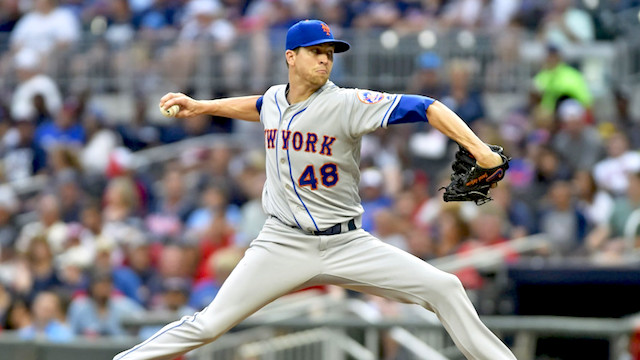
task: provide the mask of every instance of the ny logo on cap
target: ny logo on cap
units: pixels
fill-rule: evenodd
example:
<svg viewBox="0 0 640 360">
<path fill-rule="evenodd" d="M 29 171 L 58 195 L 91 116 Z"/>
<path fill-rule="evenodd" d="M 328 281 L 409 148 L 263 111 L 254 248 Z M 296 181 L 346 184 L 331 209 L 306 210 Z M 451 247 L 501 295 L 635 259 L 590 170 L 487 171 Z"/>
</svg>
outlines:
<svg viewBox="0 0 640 360">
<path fill-rule="evenodd" d="M 329 26 L 323 23 L 321 25 L 322 29 L 326 34 L 328 36 L 332 35 L 331 34 Z"/>
</svg>

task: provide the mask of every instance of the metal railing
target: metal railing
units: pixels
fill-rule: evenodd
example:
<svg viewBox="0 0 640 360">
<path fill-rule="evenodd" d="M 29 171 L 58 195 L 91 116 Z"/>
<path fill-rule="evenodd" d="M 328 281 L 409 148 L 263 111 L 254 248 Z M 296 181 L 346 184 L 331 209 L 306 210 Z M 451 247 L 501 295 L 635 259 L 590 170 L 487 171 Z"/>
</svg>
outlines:
<svg viewBox="0 0 640 360">
<path fill-rule="evenodd" d="M 356 360 L 373 360 L 377 358 L 372 352 L 350 337 L 339 330 L 328 328 L 315 328 L 284 335 L 271 339 L 241 345 L 238 350 L 239 358 L 244 360 L 255 359 L 276 360 L 274 359 L 291 360 L 301 359 L 310 360 L 322 360 L 326 359 L 339 360 L 346 359 L 347 354 Z"/>
<path fill-rule="evenodd" d="M 193 60 L 195 64 L 191 72 L 176 80 L 172 78 L 168 57 L 176 53 L 177 39 L 152 40 L 142 36 L 134 36 L 130 42 L 116 47 L 105 44 L 104 39 L 85 33 L 79 42 L 59 58 L 50 57 L 48 70 L 64 90 L 87 86 L 95 93 L 118 92 L 126 94 L 190 90 L 196 95 L 209 97 L 214 93 L 245 92 L 252 90 L 265 90 L 270 84 L 286 82 L 286 69 L 283 60 L 285 32 L 273 30 L 267 34 L 241 34 L 228 49 L 220 50 L 211 43 L 198 44 Z M 479 31 L 426 29 L 421 32 L 405 34 L 388 29 L 376 29 L 365 31 L 345 28 L 339 35 L 353 44 L 352 50 L 335 58 L 333 79 L 343 86 L 401 91 L 406 90 L 418 66 L 416 59 L 424 50 L 438 53 L 445 61 L 455 58 L 472 60 L 474 69 L 473 84 L 482 85 L 486 80 L 487 69 L 495 63 L 508 62 L 509 71 L 496 72 L 497 83 L 513 83 L 519 91 L 528 92 L 531 76 L 539 69 L 544 53 L 544 45 L 534 40 L 533 33 L 522 32 L 519 37 L 516 60 L 510 61 L 500 58 L 498 40 L 500 35 Z M 609 80 L 615 82 L 626 78 L 630 74 L 639 44 L 625 37 L 614 41 L 605 41 L 576 46 L 567 46 L 566 51 L 571 60 L 589 59 L 601 61 Z M 90 54 L 98 48 L 106 55 L 100 59 L 92 59 L 97 63 L 82 70 L 70 65 L 81 61 L 69 61 L 75 57 L 91 61 Z M 0 88 L 11 89 L 17 80 L 9 73 L 0 78 Z M 441 71 L 441 81 L 446 83 L 448 78 L 445 66 Z M 0 48 L 7 48 L 7 38 L 0 38 Z M 426 43 L 422 40 L 427 32 L 434 41 Z M 176 82 L 184 84 L 186 88 L 176 88 Z M 116 66 L 116 59 L 127 66 Z"/>
</svg>

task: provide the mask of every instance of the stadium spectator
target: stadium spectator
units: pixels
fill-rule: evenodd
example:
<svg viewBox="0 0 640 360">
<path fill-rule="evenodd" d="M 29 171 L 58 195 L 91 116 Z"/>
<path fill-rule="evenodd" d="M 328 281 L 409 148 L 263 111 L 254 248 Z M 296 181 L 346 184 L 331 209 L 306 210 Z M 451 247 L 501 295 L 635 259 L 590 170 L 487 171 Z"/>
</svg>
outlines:
<svg viewBox="0 0 640 360">
<path fill-rule="evenodd" d="M 87 268 L 88 269 L 92 267 L 95 254 L 92 253 L 88 254 L 81 251 L 67 253 L 66 256 L 58 257 L 57 262 L 58 276 L 62 283 L 56 290 L 60 297 L 66 302 L 85 292 L 88 287 L 88 277 L 86 273 Z M 88 261 L 91 265 L 87 265 Z"/>
<path fill-rule="evenodd" d="M 189 188 L 189 184 L 185 184 L 185 178 L 183 173 L 177 164 L 169 164 L 165 168 L 159 191 L 155 194 L 156 201 L 151 212 L 145 219 L 145 223 L 146 227 L 151 233 L 156 238 L 164 241 L 168 240 L 175 241 L 183 232 L 183 224 L 194 210 L 196 205 Z"/>
<path fill-rule="evenodd" d="M 26 263 L 27 274 L 24 274 L 28 283 L 28 288 L 24 288 L 22 294 L 29 302 L 33 301 L 38 294 L 43 291 L 54 290 L 60 287 L 62 283 L 55 268 L 54 257 L 50 246 L 47 242 L 45 238 L 40 236 L 33 239 L 30 243 L 24 256 Z"/>
<path fill-rule="evenodd" d="M 480 25 L 483 9 L 483 0 L 455 0 L 447 2 L 442 17 L 441 24 L 447 27 L 462 28 L 473 28 Z"/>
<path fill-rule="evenodd" d="M 180 317 L 190 315 L 194 313 L 194 309 L 187 304 L 191 290 L 191 283 L 181 278 L 175 278 L 171 277 L 163 279 L 162 288 L 162 293 L 157 303 L 151 305 L 151 310 L 160 313 L 166 313 L 176 315 L 176 317 Z"/>
<path fill-rule="evenodd" d="M 198 279 L 205 277 L 210 277 L 214 275 L 208 272 L 213 269 L 206 264 L 210 257 L 222 249 L 232 245 L 234 241 L 234 229 L 227 219 L 224 211 L 219 211 L 212 215 L 211 220 L 200 236 L 196 238 L 199 255 L 196 277 Z"/>
<path fill-rule="evenodd" d="M 129 244 L 134 244 L 138 242 L 145 241 L 145 237 L 142 232 L 144 228 L 144 224 L 139 214 L 139 209 L 138 205 L 140 202 L 135 183 L 129 177 L 119 177 L 111 180 L 106 188 L 104 200 L 105 204 L 102 211 L 103 219 L 102 231 L 100 235 L 99 239 L 104 242 L 105 250 L 108 250 L 110 258 L 114 264 L 121 264 L 124 260 L 125 252 L 124 248 Z"/>
<path fill-rule="evenodd" d="M 398 6 L 397 2 L 393 1 L 384 0 L 382 1 L 358 2 L 351 6 L 351 10 L 355 16 L 352 21 L 352 26 L 356 28 L 368 29 L 372 28 L 381 29 L 391 28 L 398 23 L 401 18 L 402 14 Z"/>
<path fill-rule="evenodd" d="M 215 184 L 226 189 L 229 203 L 239 205 L 245 202 L 246 198 L 235 178 L 238 172 L 237 164 L 235 161 L 236 154 L 229 144 L 222 143 L 212 144 L 209 150 L 205 161 L 200 168 L 195 170 L 193 175 L 197 178 L 196 182 L 198 191 L 202 191 L 210 184 Z"/>
<path fill-rule="evenodd" d="M 485 249 L 488 247 L 503 244 L 508 240 L 504 234 L 510 225 L 507 220 L 506 215 L 499 206 L 492 203 L 481 212 L 471 218 L 469 224 L 470 233 L 468 238 L 459 244 L 455 250 L 455 254 L 462 259 L 476 251 Z M 482 288 L 485 282 L 479 269 L 472 266 L 459 269 L 454 274 L 459 277 L 466 289 L 473 290 L 478 290 Z M 519 255 L 506 244 L 501 250 L 502 261 L 506 263 L 517 261 Z"/>
<path fill-rule="evenodd" d="M 246 169 L 243 177 L 241 177 L 241 186 L 248 199 L 240 208 L 240 218 L 235 231 L 235 237 L 234 242 L 236 247 L 243 248 L 247 248 L 252 240 L 256 238 L 260 231 L 262 226 L 267 219 L 267 216 L 262 206 L 262 195 L 263 185 L 265 180 L 264 165 L 262 157 L 261 157 L 258 164 L 253 164 Z"/>
<path fill-rule="evenodd" d="M 11 114 L 14 119 L 35 120 L 38 124 L 44 121 L 53 119 L 53 116 L 58 113 L 62 106 L 62 96 L 58 87 L 53 78 L 47 75 L 42 72 L 41 58 L 37 51 L 31 48 L 23 48 L 14 55 L 14 63 L 18 84 L 13 94 L 11 105 Z M 36 107 L 36 96 L 40 96 L 44 106 L 41 110 Z"/>
<path fill-rule="evenodd" d="M 224 16 L 224 9 L 218 0 L 191 0 L 186 7 L 186 20 L 181 30 L 174 48 L 166 52 L 165 74 L 175 88 L 187 91 L 197 85 L 189 81 L 193 75 L 204 76 L 215 73 L 220 74 L 225 80 L 224 87 L 217 89 L 219 91 L 226 89 L 235 89 L 239 88 L 238 79 L 241 79 L 240 73 L 243 60 L 239 55 L 232 51 L 231 46 L 236 38 L 236 31 L 232 23 L 226 20 Z M 204 57 L 211 59 L 206 62 L 198 60 Z M 197 64 L 208 67 L 204 68 L 196 68 Z"/>
<path fill-rule="evenodd" d="M 504 213 L 507 221 L 511 226 L 505 233 L 509 239 L 514 239 L 534 234 L 537 231 L 536 216 L 528 204 L 521 200 L 513 196 L 511 185 L 508 178 L 497 187 L 491 190 L 491 196 L 497 205 Z"/>
<path fill-rule="evenodd" d="M 442 98 L 444 94 L 444 89 L 440 77 L 440 73 L 442 66 L 442 60 L 440 56 L 434 52 L 428 51 L 420 54 L 416 59 L 416 71 L 415 75 L 411 77 L 410 83 L 407 89 L 407 93 L 413 93 L 431 97 L 434 98 Z"/>
<path fill-rule="evenodd" d="M 394 203 L 391 209 L 396 217 L 396 222 L 398 227 L 404 235 L 407 235 L 411 229 L 418 226 L 415 222 L 414 215 L 420 201 L 420 199 L 415 199 L 411 191 L 403 188 L 394 198 Z"/>
<path fill-rule="evenodd" d="M 587 124 L 586 115 L 586 110 L 577 100 L 571 99 L 567 99 L 560 104 L 558 108 L 558 117 L 561 124 L 559 130 L 554 136 L 552 140 L 552 146 L 574 171 L 590 169 L 601 159 L 603 151 L 600 135 L 593 125 Z"/>
<path fill-rule="evenodd" d="M 421 228 L 425 230 L 429 228 L 428 223 L 423 222 L 422 212 L 428 209 L 433 199 L 430 190 L 431 185 L 426 173 L 421 170 L 415 170 L 412 175 L 409 176 L 410 181 L 405 194 L 401 193 L 397 196 L 396 205 L 396 212 L 402 216 L 408 217 L 412 228 L 413 227 Z M 401 205 L 403 199 L 410 203 L 406 206 L 412 206 L 411 209 L 403 210 Z"/>
<path fill-rule="evenodd" d="M 435 255 L 438 257 L 446 256 L 455 254 L 459 249 L 463 242 L 469 238 L 471 231 L 469 224 L 463 217 L 461 213 L 461 205 L 455 204 L 445 204 L 437 215 L 437 219 L 433 222 L 433 238 L 436 239 Z"/>
<path fill-rule="evenodd" d="M 156 268 L 155 268 L 152 257 L 152 246 L 143 241 L 138 241 L 128 245 L 125 250 L 126 254 L 125 264 L 118 266 L 112 271 L 114 286 L 126 296 L 147 308 L 151 305 L 151 290 L 152 282 L 157 282 Z"/>
<path fill-rule="evenodd" d="M 425 261 L 429 261 L 436 258 L 435 251 L 435 240 L 426 230 L 418 228 L 408 228 L 408 233 L 406 237 L 408 250 L 411 254 Z"/>
<path fill-rule="evenodd" d="M 82 265 L 87 266 L 92 265 L 96 254 L 96 248 L 102 235 L 102 228 L 103 222 L 102 218 L 101 207 L 96 199 L 86 199 L 82 206 L 79 219 L 81 227 L 78 237 L 79 245 L 87 249 L 87 253 L 84 257 L 85 263 Z"/>
<path fill-rule="evenodd" d="M 163 280 L 162 287 L 162 293 L 159 297 L 158 301 L 150 307 L 152 312 L 156 314 L 180 318 L 193 314 L 196 310 L 188 305 L 188 301 L 191 290 L 190 283 L 180 278 L 168 278 Z M 138 336 L 142 339 L 145 339 L 157 332 L 163 326 L 145 326 L 140 329 Z"/>
<path fill-rule="evenodd" d="M 210 256 L 206 260 L 207 272 L 207 276 L 197 281 L 192 288 L 191 294 L 188 302 L 189 306 L 195 309 L 202 309 L 208 305 L 215 297 L 221 286 L 241 259 L 243 252 L 239 249 L 231 246 L 220 250 Z"/>
<path fill-rule="evenodd" d="M 48 151 L 48 163 L 47 169 L 49 173 L 55 181 L 60 180 L 69 174 L 72 176 L 77 176 L 81 174 L 83 170 L 77 155 L 77 149 L 60 144 L 61 145 L 53 145 Z"/>
<path fill-rule="evenodd" d="M 603 159 L 597 162 L 593 168 L 593 176 L 599 188 L 606 190 L 615 196 L 619 196 L 625 194 L 628 183 L 628 179 L 627 175 L 640 170 L 640 153 L 636 150 L 630 149 L 627 134 L 620 132 L 616 132 L 609 137 L 606 141 L 606 148 L 607 156 Z"/>
<path fill-rule="evenodd" d="M 55 195 L 49 194 L 44 194 L 39 199 L 37 205 L 38 219 L 26 224 L 21 230 L 16 245 L 17 250 L 22 253 L 26 253 L 30 246 L 31 242 L 37 238 L 43 239 L 48 245 L 53 253 L 57 255 L 63 251 L 65 243 L 67 239 L 67 225 L 61 220 L 60 205 L 60 201 Z"/>
<path fill-rule="evenodd" d="M 216 219 L 223 218 L 227 224 L 236 228 L 241 216 L 237 206 L 228 204 L 225 189 L 215 185 L 209 185 L 202 195 L 202 206 L 191 213 L 185 223 L 187 230 L 192 236 L 199 237 L 205 235 Z"/>
<path fill-rule="evenodd" d="M 588 236 L 587 247 L 591 253 L 595 253 L 606 250 L 608 245 L 612 243 L 622 243 L 625 236 L 634 236 L 636 240 L 634 244 L 638 246 L 637 239 L 640 229 L 640 227 L 636 228 L 635 232 L 627 233 L 626 227 L 632 212 L 640 208 L 640 169 L 627 174 L 628 184 L 625 195 L 617 198 L 614 203 L 608 222 L 593 230 Z M 625 249 L 618 249 L 621 251 Z"/>
<path fill-rule="evenodd" d="M 85 194 L 82 188 L 82 182 L 79 176 L 73 172 L 68 170 L 56 174 L 53 186 L 60 199 L 61 220 L 66 223 L 78 223 L 80 220 L 81 212 L 85 198 Z"/>
<path fill-rule="evenodd" d="M 157 40 L 170 39 L 175 37 L 179 26 L 182 9 L 184 2 L 178 2 L 162 0 L 134 0 L 130 2 L 134 17 L 132 21 L 135 27 L 141 32 L 141 36 L 148 40 Z"/>
<path fill-rule="evenodd" d="M 377 211 L 391 206 L 393 202 L 391 198 L 384 193 L 384 176 L 380 170 L 376 168 L 369 168 L 362 171 L 360 185 L 360 195 L 362 199 L 362 205 L 365 211 L 362 217 L 362 228 L 368 231 L 375 231 L 375 223 L 374 218 Z"/>
<path fill-rule="evenodd" d="M 105 222 L 110 223 L 122 222 L 126 223 L 130 223 L 135 226 L 140 226 L 139 211 L 140 197 L 138 194 L 135 183 L 129 177 L 116 177 L 110 181 L 105 191 L 104 206 L 103 212 Z"/>
<path fill-rule="evenodd" d="M 53 120 L 45 121 L 36 128 L 33 140 L 37 147 L 47 152 L 58 146 L 67 146 L 79 149 L 84 145 L 86 137 L 82 125 L 77 122 L 77 103 L 74 101 L 67 101 L 55 116 Z M 50 160 L 47 155 L 47 165 Z"/>
<path fill-rule="evenodd" d="M 520 196 L 533 207 L 537 206 L 549 191 L 552 184 L 559 180 L 568 181 L 571 177 L 571 173 L 568 164 L 562 161 L 558 154 L 550 147 L 542 146 L 533 157 L 535 162 L 534 174 L 531 183 L 527 186 L 525 191 Z"/>
<path fill-rule="evenodd" d="M 191 246 L 170 244 L 157 249 L 158 256 L 155 270 L 151 276 L 146 281 L 146 288 L 142 289 L 148 291 L 148 296 L 146 304 L 151 305 L 158 303 L 162 296 L 164 279 L 173 278 L 179 278 L 191 284 L 193 280 L 197 263 L 197 253 L 195 248 Z"/>
<path fill-rule="evenodd" d="M 473 127 L 475 122 L 485 120 L 485 112 L 484 107 L 480 93 L 472 89 L 471 82 L 474 70 L 474 65 L 470 60 L 454 59 L 449 62 L 450 90 L 442 99 L 442 103 L 446 105 L 459 115 L 469 126 Z"/>
<path fill-rule="evenodd" d="M 397 215 L 390 209 L 381 209 L 376 211 L 373 217 L 374 219 L 374 229 L 373 234 L 384 242 L 392 245 L 405 251 L 408 251 L 407 239 L 401 230 Z"/>
<path fill-rule="evenodd" d="M 553 0 L 551 5 L 540 23 L 538 30 L 538 36 L 541 42 L 546 43 L 552 43 L 561 46 L 573 43 L 587 43 L 592 42 L 595 38 L 595 34 L 593 20 L 587 12 L 574 6 L 573 0 Z"/>
<path fill-rule="evenodd" d="M 9 141 L 5 142 L 5 147 L 2 156 L 2 169 L 11 169 L 11 171 L 5 171 L 4 178 L 8 181 L 17 181 L 26 179 L 42 171 L 46 163 L 46 152 L 35 143 L 34 138 L 36 127 L 35 121 L 28 119 L 16 119 L 15 127 L 10 130 L 11 134 Z"/>
<path fill-rule="evenodd" d="M 571 183 L 566 181 L 554 181 L 549 190 L 547 197 L 547 203 L 542 206 L 539 223 L 540 231 L 549 237 L 550 245 L 549 253 L 554 254 L 569 255 L 574 252 L 583 245 L 584 239 L 590 229 L 585 216 L 577 206 L 573 200 Z"/>
<path fill-rule="evenodd" d="M 547 52 L 543 68 L 534 76 L 531 95 L 537 117 L 542 125 L 551 126 L 558 104 L 563 100 L 569 98 L 579 101 L 586 109 L 590 109 L 593 99 L 589 88 L 583 74 L 578 70 L 564 62 L 561 52 L 561 48 L 554 44 L 547 45 Z"/>
<path fill-rule="evenodd" d="M 621 131 L 627 134 L 630 140 L 630 147 L 634 149 L 640 149 L 640 123 L 632 114 L 632 110 L 631 102 L 633 94 L 630 90 L 618 88 L 614 90 L 615 106 L 617 111 L 617 115 L 615 121 Z"/>
<path fill-rule="evenodd" d="M 18 297 L 14 297 L 12 302 L 6 311 L 5 322 L 3 325 L 3 328 L 9 330 L 18 330 L 18 331 L 31 325 L 32 320 L 32 316 L 28 306 L 25 300 Z"/>
<path fill-rule="evenodd" d="M 68 322 L 75 334 L 79 335 L 93 337 L 102 336 L 124 336 L 126 332 L 122 325 L 123 319 L 130 319 L 142 316 L 143 308 L 132 300 L 124 296 L 113 293 L 114 291 L 111 274 L 104 271 L 94 271 L 91 277 L 89 291 L 86 296 L 77 296 L 70 304 L 67 315 Z"/>
<path fill-rule="evenodd" d="M 109 162 L 109 156 L 122 142 L 120 136 L 106 125 L 104 115 L 98 109 L 89 109 L 82 115 L 82 125 L 85 131 L 86 139 L 86 144 L 81 151 L 79 155 L 82 167 L 87 173 L 95 175 L 95 177 L 104 176 Z"/>
<path fill-rule="evenodd" d="M 60 297 L 56 293 L 47 291 L 42 291 L 35 298 L 32 305 L 32 312 L 33 316 L 31 324 L 20 329 L 18 334 L 21 339 L 30 340 L 43 339 L 52 342 L 69 342 L 74 338 L 74 334 L 64 321 L 64 312 L 62 306 Z"/>
<path fill-rule="evenodd" d="M 604 225 L 609 221 L 613 207 L 614 201 L 610 194 L 598 187 L 593 176 L 589 170 L 580 170 L 575 173 L 572 180 L 572 186 L 578 201 L 577 205 L 579 210 L 584 214 L 590 227 L 593 228 Z"/>
<path fill-rule="evenodd" d="M 10 43 L 12 51 L 18 51 L 24 48 L 32 49 L 38 52 L 41 60 L 46 63 L 44 67 L 49 67 L 56 66 L 58 60 L 62 60 L 61 56 L 75 44 L 81 37 L 79 19 L 69 10 L 62 7 L 57 4 L 57 0 L 35 0 L 33 4 L 33 9 L 21 17 L 16 24 L 10 35 Z"/>
<path fill-rule="evenodd" d="M 115 126 L 116 130 L 122 139 L 123 144 L 125 148 L 131 151 L 136 151 L 144 149 L 148 147 L 160 144 L 160 132 L 158 128 L 149 123 L 147 110 L 148 106 L 146 98 L 140 94 L 134 95 L 134 110 L 131 120 L 125 123 L 119 123 Z"/>
<path fill-rule="evenodd" d="M 361 168 L 376 168 L 383 175 L 382 190 L 385 195 L 392 196 L 398 193 L 402 186 L 401 161 L 402 153 L 404 146 L 404 136 L 400 130 L 387 129 L 389 131 L 379 131 L 363 136 L 361 147 Z"/>
<path fill-rule="evenodd" d="M 491 0 L 489 5 L 485 0 L 485 13 L 489 13 L 485 17 L 482 25 L 486 28 L 495 32 L 499 32 L 502 30 L 508 30 L 518 16 L 519 8 L 521 4 L 521 0 Z"/>
</svg>

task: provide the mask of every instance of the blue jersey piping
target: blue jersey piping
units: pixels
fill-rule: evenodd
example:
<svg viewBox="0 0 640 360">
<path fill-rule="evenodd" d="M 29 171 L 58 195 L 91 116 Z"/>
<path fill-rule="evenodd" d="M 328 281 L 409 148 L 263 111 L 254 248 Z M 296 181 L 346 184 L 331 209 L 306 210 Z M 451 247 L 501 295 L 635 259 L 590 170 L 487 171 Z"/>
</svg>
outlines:
<svg viewBox="0 0 640 360">
<path fill-rule="evenodd" d="M 303 201 L 301 197 L 298 193 L 296 188 L 296 184 L 292 174 L 290 157 L 289 152 L 289 147 L 287 147 L 287 157 L 289 164 L 289 170 L 292 183 L 294 191 L 297 196 L 311 219 L 317 231 L 318 230 L 319 232 L 319 229 L 314 219 L 306 205 Z M 296 113 L 292 116 L 287 127 L 287 131 L 289 131 L 291 123 L 295 117 L 306 110 L 306 108 L 304 108 Z M 301 228 L 300 224 L 298 222 L 298 226 Z"/>
<path fill-rule="evenodd" d="M 279 180 L 281 180 L 280 177 L 279 165 L 278 156 L 278 141 L 280 134 L 276 134 L 276 141 L 275 158 L 278 175 Z M 277 98 L 277 94 L 279 93 L 279 89 L 275 94 L 274 97 L 274 101 L 277 107 L 279 114 L 279 119 L 278 124 L 279 125 L 282 119 L 282 114 Z M 292 211 L 292 215 L 295 221 L 299 228 L 302 228 L 295 216 Z M 287 150 L 287 157 L 289 157 L 288 151 L 288 147 Z M 278 126 L 278 130 L 280 130 L 280 127 Z M 295 183 L 294 185 L 294 191 L 295 189 Z M 297 115 L 295 113 L 294 117 Z M 302 110 L 304 111 L 306 108 Z M 290 172 L 291 174 L 291 170 L 290 168 Z M 289 164 L 290 166 L 290 161 Z"/>
<path fill-rule="evenodd" d="M 381 119 L 380 127 L 383 127 L 384 125 L 385 120 L 387 117 L 387 115 L 393 106 L 398 96 L 399 95 L 395 95 L 390 105 L 383 116 L 382 121 Z"/>
</svg>

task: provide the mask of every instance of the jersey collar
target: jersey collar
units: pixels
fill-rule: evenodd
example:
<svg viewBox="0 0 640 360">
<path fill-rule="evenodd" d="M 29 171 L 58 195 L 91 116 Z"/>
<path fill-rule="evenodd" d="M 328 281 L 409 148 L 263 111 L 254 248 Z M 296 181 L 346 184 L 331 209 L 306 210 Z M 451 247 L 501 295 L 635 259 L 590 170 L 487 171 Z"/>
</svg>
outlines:
<svg viewBox="0 0 640 360">
<path fill-rule="evenodd" d="M 336 86 L 332 81 L 327 80 L 327 82 L 312 94 L 310 97 L 303 101 L 292 105 L 288 103 L 287 97 L 290 87 L 289 83 L 286 84 L 285 89 L 281 96 L 282 96 L 282 101 L 289 106 L 296 107 L 301 106 L 305 107 L 316 97 L 321 93 L 327 89 Z"/>
</svg>

